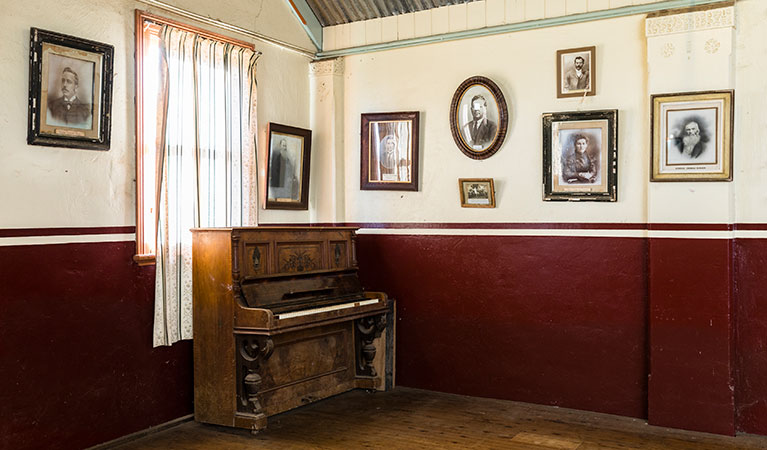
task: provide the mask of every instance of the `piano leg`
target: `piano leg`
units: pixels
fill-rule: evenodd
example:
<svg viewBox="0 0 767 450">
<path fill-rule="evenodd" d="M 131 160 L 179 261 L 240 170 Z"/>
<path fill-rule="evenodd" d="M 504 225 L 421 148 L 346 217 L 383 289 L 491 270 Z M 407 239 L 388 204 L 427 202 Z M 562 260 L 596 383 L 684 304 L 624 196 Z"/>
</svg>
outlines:
<svg viewBox="0 0 767 450">
<path fill-rule="evenodd" d="M 241 362 L 244 376 L 242 383 L 242 391 L 240 394 L 240 400 L 242 405 L 247 408 L 247 412 L 254 415 L 254 419 L 251 430 L 252 434 L 256 434 L 267 426 L 267 418 L 263 411 L 259 396 L 262 382 L 262 378 L 259 373 L 261 368 L 261 363 L 269 358 L 273 352 L 274 346 L 272 339 L 263 336 L 253 337 L 247 337 L 243 336 L 239 337 Z"/>
<path fill-rule="evenodd" d="M 357 387 L 373 390 L 379 385 L 380 381 L 378 374 L 373 364 L 377 351 L 374 343 L 375 339 L 379 338 L 386 327 L 386 314 L 381 314 L 376 316 L 365 317 L 357 320 L 355 324 L 356 366 Z"/>
</svg>

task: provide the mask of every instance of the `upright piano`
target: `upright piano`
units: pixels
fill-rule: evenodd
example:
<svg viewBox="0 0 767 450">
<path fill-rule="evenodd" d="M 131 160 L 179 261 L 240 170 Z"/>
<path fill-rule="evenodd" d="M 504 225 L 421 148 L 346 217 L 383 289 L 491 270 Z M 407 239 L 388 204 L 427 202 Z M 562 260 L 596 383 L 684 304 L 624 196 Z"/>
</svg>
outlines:
<svg viewBox="0 0 767 450">
<path fill-rule="evenodd" d="M 355 388 L 382 389 L 393 385 L 393 364 L 394 302 L 381 292 L 363 292 L 359 281 L 355 247 L 356 239 L 355 229 L 344 227 L 243 227 L 193 229 L 194 379 L 195 420 L 202 422 L 250 429 L 255 433 L 265 428 L 269 416 Z"/>
</svg>

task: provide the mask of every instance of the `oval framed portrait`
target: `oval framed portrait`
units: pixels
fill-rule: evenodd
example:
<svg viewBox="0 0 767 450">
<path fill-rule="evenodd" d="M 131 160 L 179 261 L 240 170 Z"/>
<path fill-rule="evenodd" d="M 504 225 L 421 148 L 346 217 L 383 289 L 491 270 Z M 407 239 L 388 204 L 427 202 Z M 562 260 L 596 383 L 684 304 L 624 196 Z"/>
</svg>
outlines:
<svg viewBox="0 0 767 450">
<path fill-rule="evenodd" d="M 508 125 L 508 112 L 505 99 L 499 87 L 491 80 L 482 76 L 474 76 L 461 83 L 453 96 L 450 111 L 450 124 L 453 137 L 460 150 L 469 157 L 475 159 L 485 159 L 496 153 L 500 148 L 506 136 Z"/>
</svg>

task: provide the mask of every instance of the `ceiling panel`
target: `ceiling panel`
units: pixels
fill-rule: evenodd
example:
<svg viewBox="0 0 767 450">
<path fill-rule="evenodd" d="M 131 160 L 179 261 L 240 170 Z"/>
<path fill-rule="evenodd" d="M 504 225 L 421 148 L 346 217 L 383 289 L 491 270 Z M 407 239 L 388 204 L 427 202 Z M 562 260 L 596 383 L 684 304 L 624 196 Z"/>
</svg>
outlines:
<svg viewBox="0 0 767 450">
<path fill-rule="evenodd" d="M 329 26 L 352 22 L 396 15 L 420 11 L 438 7 L 467 3 L 478 0 L 305 0 L 312 10 L 322 26 Z"/>
</svg>

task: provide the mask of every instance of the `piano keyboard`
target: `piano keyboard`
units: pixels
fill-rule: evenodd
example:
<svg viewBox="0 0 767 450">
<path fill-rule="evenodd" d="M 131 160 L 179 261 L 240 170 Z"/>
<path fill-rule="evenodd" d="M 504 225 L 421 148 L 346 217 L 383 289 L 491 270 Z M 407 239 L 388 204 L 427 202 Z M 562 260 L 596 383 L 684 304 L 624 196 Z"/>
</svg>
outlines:
<svg viewBox="0 0 767 450">
<path fill-rule="evenodd" d="M 279 314 L 275 317 L 278 319 L 285 319 L 309 315 L 325 312 L 345 309 L 369 305 L 379 303 L 379 299 L 369 299 L 371 300 L 358 301 L 317 308 L 302 310 Z"/>
</svg>

